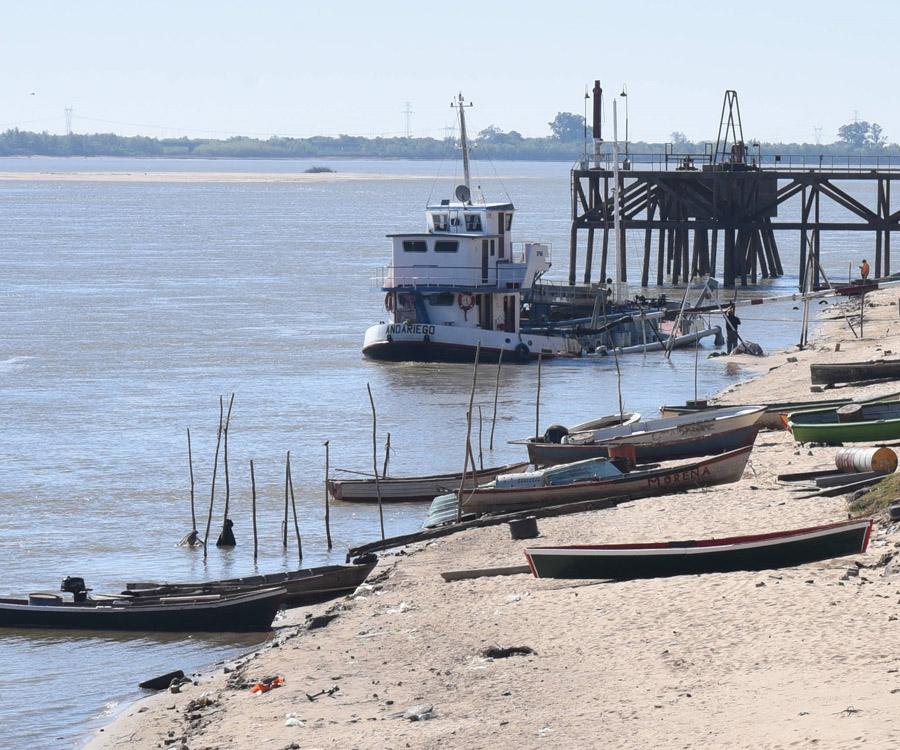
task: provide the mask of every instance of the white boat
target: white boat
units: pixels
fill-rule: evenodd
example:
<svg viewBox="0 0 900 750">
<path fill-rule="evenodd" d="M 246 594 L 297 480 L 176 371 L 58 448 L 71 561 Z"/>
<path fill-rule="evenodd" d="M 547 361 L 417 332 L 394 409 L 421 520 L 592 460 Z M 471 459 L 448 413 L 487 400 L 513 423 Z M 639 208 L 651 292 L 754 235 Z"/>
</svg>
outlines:
<svg viewBox="0 0 900 750">
<path fill-rule="evenodd" d="M 470 184 L 463 95 L 455 102 L 459 115 L 464 174 L 464 183 L 456 187 L 453 198 L 427 205 L 425 231 L 390 235 L 392 243 L 391 265 L 383 269 L 378 280 L 383 295 L 387 319 L 367 329 L 362 352 L 369 359 L 396 361 L 473 361 L 479 343 L 484 361 L 496 361 L 503 351 L 504 361 L 529 361 L 538 357 L 579 356 L 583 348 L 575 337 L 549 332 L 532 332 L 521 328 L 521 295 L 531 287 L 537 277 L 551 268 L 549 244 L 529 242 L 514 246 L 510 233 L 515 209 L 511 202 L 487 203 L 481 195 L 473 196 Z"/>
</svg>

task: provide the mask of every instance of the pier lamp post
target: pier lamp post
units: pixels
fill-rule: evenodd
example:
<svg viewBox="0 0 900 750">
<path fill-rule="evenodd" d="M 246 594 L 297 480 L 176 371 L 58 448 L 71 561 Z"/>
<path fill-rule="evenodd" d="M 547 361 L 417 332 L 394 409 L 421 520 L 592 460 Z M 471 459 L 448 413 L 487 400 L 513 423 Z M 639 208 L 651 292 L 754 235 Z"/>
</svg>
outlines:
<svg viewBox="0 0 900 750">
<path fill-rule="evenodd" d="M 623 89 L 620 95 L 625 101 L 625 159 L 628 160 L 628 143 L 629 139 L 628 120 L 628 112 L 627 85 L 623 83 Z"/>
</svg>

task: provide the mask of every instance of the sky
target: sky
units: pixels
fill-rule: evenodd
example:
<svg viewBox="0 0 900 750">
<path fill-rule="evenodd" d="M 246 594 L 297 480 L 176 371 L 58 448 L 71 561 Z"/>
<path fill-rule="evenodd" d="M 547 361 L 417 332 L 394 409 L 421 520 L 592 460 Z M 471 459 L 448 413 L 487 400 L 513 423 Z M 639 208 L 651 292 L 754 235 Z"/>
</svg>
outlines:
<svg viewBox="0 0 900 750">
<path fill-rule="evenodd" d="M 617 103 L 618 139 L 634 141 L 667 142 L 676 131 L 693 141 L 716 140 L 726 90 L 737 91 L 745 141 L 832 143 L 840 126 L 859 119 L 880 124 L 889 143 L 900 142 L 900 99 L 895 88 L 900 5 L 896 0 L 756 0 L 752 3 L 647 1 L 633 2 L 493 0 L 489 2 L 435 3 L 424 0 L 254 0 L 158 0 L 151 2 L 95 0 L 4 3 L 0 31 L 0 128 L 66 133 L 66 108 L 71 108 L 71 131 L 159 137 L 384 136 L 444 137 L 456 122 L 450 102 L 459 92 L 474 106 L 466 112 L 471 134 L 491 126 L 535 138 L 550 135 L 549 124 L 560 111 L 585 115 L 585 91 L 599 79 L 604 90 L 604 139 L 613 138 L 613 100 Z"/>
</svg>

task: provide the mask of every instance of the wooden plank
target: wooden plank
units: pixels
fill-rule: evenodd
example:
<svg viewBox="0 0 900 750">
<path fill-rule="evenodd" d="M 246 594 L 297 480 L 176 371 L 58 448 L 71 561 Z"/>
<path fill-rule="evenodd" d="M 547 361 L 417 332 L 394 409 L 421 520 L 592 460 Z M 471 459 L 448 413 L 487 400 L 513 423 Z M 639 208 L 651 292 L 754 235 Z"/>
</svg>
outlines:
<svg viewBox="0 0 900 750">
<path fill-rule="evenodd" d="M 347 562 L 359 555 L 451 535 L 460 531 L 502 524 L 530 516 L 537 518 L 545 518 L 608 508 L 632 499 L 628 494 L 599 500 L 591 500 L 492 516 L 486 516 L 471 520 L 376 541 L 350 548 L 347 553 Z"/>
<path fill-rule="evenodd" d="M 449 571 L 442 572 L 441 577 L 446 581 L 452 581 L 473 579 L 482 577 L 501 576 L 524 574 L 530 574 L 531 570 L 529 565 L 523 564 L 524 565 L 476 569 Z"/>
</svg>

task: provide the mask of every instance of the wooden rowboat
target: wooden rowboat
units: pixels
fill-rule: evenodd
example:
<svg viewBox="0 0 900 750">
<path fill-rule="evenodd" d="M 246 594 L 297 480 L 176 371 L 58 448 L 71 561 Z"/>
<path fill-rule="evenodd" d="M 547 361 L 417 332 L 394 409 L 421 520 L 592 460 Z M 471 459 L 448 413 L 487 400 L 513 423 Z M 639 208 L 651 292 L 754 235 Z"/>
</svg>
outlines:
<svg viewBox="0 0 900 750">
<path fill-rule="evenodd" d="M 765 411 L 765 406 L 746 406 L 744 407 L 720 408 L 681 416 L 639 421 L 607 428 L 570 433 L 556 443 L 527 443 L 529 458 L 535 466 L 545 466 L 571 462 L 597 457 L 609 456 L 611 447 L 633 446 L 634 460 L 639 463 L 675 460 L 725 452 L 753 444 L 759 429 L 757 422 Z"/>
<path fill-rule="evenodd" d="M 900 439 L 900 401 L 881 401 L 824 409 L 819 409 L 796 412 L 787 415 L 786 423 L 796 441 L 835 444 L 850 442 L 870 442 L 875 443 Z"/>
<path fill-rule="evenodd" d="M 127 584 L 123 595 L 135 598 L 213 594 L 228 594 L 243 593 L 264 588 L 278 587 L 284 589 L 283 606 L 290 608 L 323 602 L 351 593 L 362 584 L 377 564 L 377 556 L 368 555 L 351 564 L 322 566 L 291 571 L 201 582 L 182 583 L 133 582 Z"/>
<path fill-rule="evenodd" d="M 233 595 L 208 595 L 132 598 L 127 597 L 65 600 L 60 594 L 46 593 L 31 594 L 28 599 L 0 599 L 0 627 L 23 628 L 166 632 L 259 632 L 268 631 L 282 602 L 284 588 L 274 588 Z"/>
<path fill-rule="evenodd" d="M 415 477 L 393 477 L 379 478 L 377 492 L 374 478 L 341 480 L 337 479 L 329 479 L 327 485 L 329 494 L 333 499 L 345 502 L 378 502 L 378 493 L 380 493 L 382 502 L 429 502 L 437 496 L 452 490 L 459 489 L 462 473 L 455 473 Z M 470 488 L 479 483 L 493 480 L 497 475 L 522 472 L 530 465 L 526 461 L 478 470 L 475 480 L 469 472 L 465 486 Z"/>
<path fill-rule="evenodd" d="M 900 379 L 900 360 L 881 360 L 857 362 L 810 364 L 810 375 L 812 384 L 834 385 L 840 383 L 855 383 L 886 379 Z"/>
<path fill-rule="evenodd" d="M 528 438 L 507 441 L 510 444 L 557 444 L 566 436 L 570 434 L 586 432 L 617 426 L 630 425 L 640 421 L 642 415 L 637 412 L 625 412 L 621 414 L 607 415 L 570 426 L 564 426 L 556 424 L 549 426 L 542 436 L 532 436 Z"/>
<path fill-rule="evenodd" d="M 819 408 L 834 408 L 853 403 L 850 398 L 813 401 L 803 401 L 777 402 L 765 404 L 765 411 L 756 423 L 761 429 L 780 430 L 786 429 L 781 415 L 797 411 Z M 704 403 L 698 404 L 672 405 L 659 406 L 659 410 L 662 417 L 670 417 L 707 411 L 714 408 L 737 408 L 742 405 L 721 403 L 711 404 Z"/>
<path fill-rule="evenodd" d="M 513 486 L 498 486 L 500 480 L 463 493 L 462 512 L 477 514 L 523 510 L 605 498 L 618 498 L 623 502 L 633 499 L 734 482 L 741 478 L 752 448 L 747 447 L 698 461 L 645 471 L 636 471 L 624 474 L 612 468 L 612 462 L 608 461 L 602 477 L 581 477 L 564 484 L 525 484 L 529 475 L 523 475 L 523 485 L 515 486 L 515 477 L 510 482 Z M 457 499 L 456 493 L 435 498 L 425 523 L 426 527 L 455 515 Z M 569 464 L 552 468 L 579 475 L 578 464 Z M 544 481 L 559 481 L 559 475 L 546 474 Z"/>
<path fill-rule="evenodd" d="M 621 544 L 526 548 L 525 555 L 535 577 L 566 579 L 633 579 L 747 570 L 754 571 L 788 567 L 865 552 L 871 532 L 872 520 L 866 519 L 764 534 L 719 539 L 679 541 L 644 544 Z"/>
</svg>

